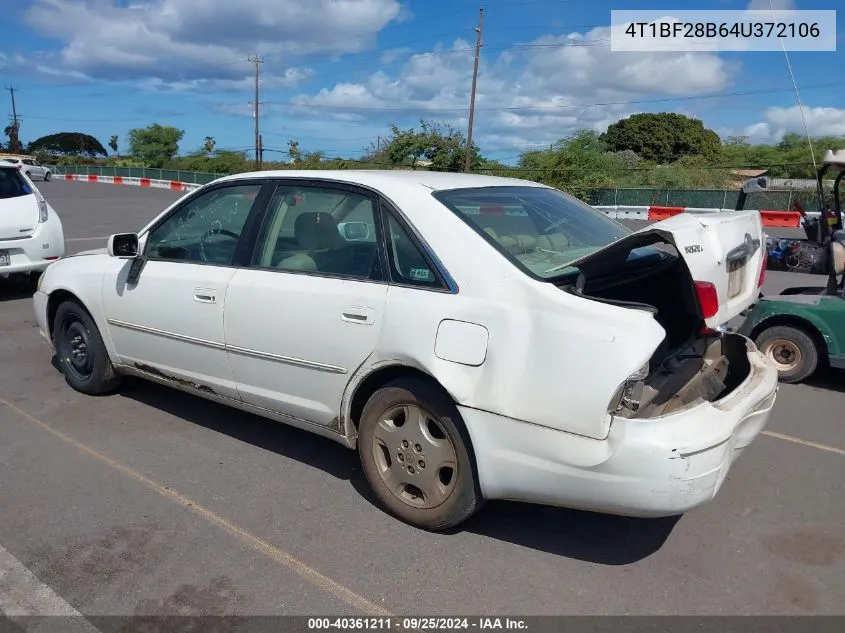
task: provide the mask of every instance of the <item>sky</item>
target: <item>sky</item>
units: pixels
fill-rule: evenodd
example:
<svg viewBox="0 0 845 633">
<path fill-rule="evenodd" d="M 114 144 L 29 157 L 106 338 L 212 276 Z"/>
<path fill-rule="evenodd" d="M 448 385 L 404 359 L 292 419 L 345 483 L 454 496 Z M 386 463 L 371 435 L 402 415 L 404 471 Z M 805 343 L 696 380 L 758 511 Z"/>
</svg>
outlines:
<svg viewBox="0 0 845 633">
<path fill-rule="evenodd" d="M 466 130 L 479 2 L 462 0 L 5 0 L 0 8 L 0 83 L 18 88 L 15 95 L 24 143 L 54 132 L 84 132 L 97 137 L 105 147 L 113 134 L 124 151 L 128 130 L 158 122 L 185 130 L 180 153 L 196 151 L 210 135 L 219 149 L 250 149 L 253 143 L 253 54 L 261 56 L 260 120 L 267 160 L 286 159 L 287 141 L 296 140 L 304 151 L 322 151 L 328 156 L 359 157 L 394 125 L 409 129 L 425 118 Z M 751 142 L 776 142 L 786 132 L 805 133 L 783 52 L 611 52 L 608 34 L 612 9 L 728 9 L 769 8 L 769 0 L 491 0 L 484 4 L 483 44 L 478 75 L 474 139 L 484 154 L 511 164 L 523 150 L 540 149 L 585 127 L 603 131 L 610 124 L 633 113 L 671 111 L 697 117 L 722 136 L 748 136 Z M 791 52 L 790 57 L 811 135 L 845 135 L 845 103 L 841 73 L 845 58 L 840 34 L 836 52 Z M 773 0 L 777 8 L 836 9 L 842 0 Z M 8 91 L 1 95 L 10 116 L 11 106 Z"/>
</svg>

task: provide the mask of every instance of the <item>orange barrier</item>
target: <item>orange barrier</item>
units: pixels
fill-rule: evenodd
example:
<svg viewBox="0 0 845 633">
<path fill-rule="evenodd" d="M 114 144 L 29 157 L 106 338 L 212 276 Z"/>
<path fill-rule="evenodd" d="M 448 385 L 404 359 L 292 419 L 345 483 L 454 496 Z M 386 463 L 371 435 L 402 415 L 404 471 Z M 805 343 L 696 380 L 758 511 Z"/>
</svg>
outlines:
<svg viewBox="0 0 845 633">
<path fill-rule="evenodd" d="M 681 207 L 648 206 L 648 221 L 661 221 L 684 212 L 685 208 Z"/>
<path fill-rule="evenodd" d="M 800 228 L 801 216 L 800 212 L 794 211 L 777 211 L 761 210 L 760 213 L 763 226 L 781 228 Z"/>
</svg>

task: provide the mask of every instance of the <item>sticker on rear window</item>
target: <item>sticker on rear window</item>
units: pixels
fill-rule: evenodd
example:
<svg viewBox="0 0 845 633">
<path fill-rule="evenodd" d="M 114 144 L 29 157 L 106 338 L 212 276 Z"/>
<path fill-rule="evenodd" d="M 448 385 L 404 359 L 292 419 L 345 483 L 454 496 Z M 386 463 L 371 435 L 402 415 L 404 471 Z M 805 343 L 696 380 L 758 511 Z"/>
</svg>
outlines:
<svg viewBox="0 0 845 633">
<path fill-rule="evenodd" d="M 417 281 L 431 281 L 433 276 L 429 269 L 425 268 L 410 268 L 410 278 Z"/>
</svg>

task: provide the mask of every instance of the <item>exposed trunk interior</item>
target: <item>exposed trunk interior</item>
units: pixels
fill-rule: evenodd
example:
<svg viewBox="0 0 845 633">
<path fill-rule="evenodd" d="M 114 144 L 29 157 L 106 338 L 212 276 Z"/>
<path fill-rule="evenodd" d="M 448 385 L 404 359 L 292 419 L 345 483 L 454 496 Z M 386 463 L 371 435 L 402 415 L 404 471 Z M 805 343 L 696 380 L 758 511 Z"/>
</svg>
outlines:
<svg viewBox="0 0 845 633">
<path fill-rule="evenodd" d="M 580 267 L 580 274 L 574 284 L 560 284 L 562 289 L 590 299 L 634 309 L 650 311 L 667 334 L 650 359 L 647 376 L 623 385 L 621 405 L 612 413 L 627 418 L 648 418 L 670 413 L 702 401 L 715 401 L 727 395 L 746 378 L 750 370 L 744 337 L 707 330 L 701 314 L 694 284 L 683 258 L 669 244 L 660 244 L 655 247 L 664 255 L 628 261 L 629 250 Z"/>
</svg>

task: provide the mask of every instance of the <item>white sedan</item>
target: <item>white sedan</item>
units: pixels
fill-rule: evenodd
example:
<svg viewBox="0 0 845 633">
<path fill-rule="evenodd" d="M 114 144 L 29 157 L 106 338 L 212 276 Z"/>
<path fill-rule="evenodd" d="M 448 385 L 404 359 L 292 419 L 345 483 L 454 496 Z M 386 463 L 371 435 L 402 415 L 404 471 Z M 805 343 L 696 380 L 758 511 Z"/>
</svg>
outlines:
<svg viewBox="0 0 845 633">
<path fill-rule="evenodd" d="M 317 433 L 358 451 L 368 482 L 386 509 L 403 520 L 426 529 L 443 529 L 465 521 L 488 499 L 511 499 L 635 516 L 676 515 L 712 500 L 733 462 L 765 426 L 776 398 L 777 373 L 749 340 L 719 327 L 755 302 L 764 276 L 763 230 L 757 212 L 677 216 L 635 233 L 568 195 L 533 182 L 476 175 L 395 171 L 272 171 L 224 177 L 179 200 L 137 233 L 112 235 L 105 249 L 69 257 L 48 268 L 33 299 L 37 321 L 71 387 L 88 395 L 114 390 L 122 375 L 135 375 Z"/>
<path fill-rule="evenodd" d="M 65 243 L 62 223 L 57 214 L 30 180 L 12 164 L 0 160 L 0 277 L 7 277 L 12 274 L 27 274 L 38 275 L 54 262 L 65 254 Z"/>
</svg>

